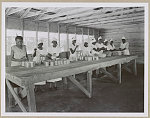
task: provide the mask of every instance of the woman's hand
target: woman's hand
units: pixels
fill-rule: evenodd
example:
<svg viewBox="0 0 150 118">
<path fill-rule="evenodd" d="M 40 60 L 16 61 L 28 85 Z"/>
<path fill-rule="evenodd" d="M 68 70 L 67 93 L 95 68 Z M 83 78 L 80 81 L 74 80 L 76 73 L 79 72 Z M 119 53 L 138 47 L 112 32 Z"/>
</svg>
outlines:
<svg viewBox="0 0 150 118">
<path fill-rule="evenodd" d="M 27 61 L 27 60 L 26 56 L 25 56 L 21 58 L 21 61 Z"/>
</svg>

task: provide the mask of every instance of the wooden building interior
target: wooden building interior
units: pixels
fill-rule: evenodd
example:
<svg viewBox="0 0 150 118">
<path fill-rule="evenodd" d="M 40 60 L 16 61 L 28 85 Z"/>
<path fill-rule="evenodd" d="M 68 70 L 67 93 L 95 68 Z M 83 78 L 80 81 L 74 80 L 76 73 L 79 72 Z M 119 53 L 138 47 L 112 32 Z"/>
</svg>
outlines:
<svg viewBox="0 0 150 118">
<path fill-rule="evenodd" d="M 123 71 L 123 85 L 118 85 L 114 84 L 109 81 L 105 80 L 101 81 L 96 79 L 93 80 L 93 84 L 95 92 L 93 94 L 93 98 L 90 99 L 80 93 L 77 88 L 70 83 L 70 90 L 62 90 L 62 84 L 58 83 L 59 87 L 57 91 L 48 91 L 48 90 L 44 93 L 37 93 L 37 110 L 41 112 L 107 112 L 143 112 L 144 108 L 144 90 L 144 48 L 144 15 L 145 17 L 144 7 L 79 7 L 26 7 L 8 7 L 5 9 L 6 37 L 6 66 L 10 66 L 10 56 L 11 46 L 15 44 L 15 36 L 23 36 L 24 40 L 24 44 L 26 45 L 28 55 L 32 55 L 34 50 L 39 42 L 43 42 L 45 47 L 47 48 L 51 46 L 51 41 L 55 38 L 57 39 L 58 43 L 63 53 L 69 51 L 69 47 L 73 37 L 77 40 L 77 45 L 82 46 L 84 41 L 89 40 L 89 37 L 94 36 L 96 40 L 101 35 L 103 40 L 108 38 L 108 40 L 113 39 L 115 47 L 119 48 L 122 36 L 126 38 L 129 43 L 129 48 L 131 55 L 137 55 L 137 68 L 138 76 L 136 77 Z M 17 112 L 20 111 L 18 105 L 13 111 Z M 83 78 L 84 75 L 78 75 L 78 78 Z M 23 103 L 27 104 L 25 99 Z M 113 97 L 116 96 L 117 98 Z"/>
</svg>

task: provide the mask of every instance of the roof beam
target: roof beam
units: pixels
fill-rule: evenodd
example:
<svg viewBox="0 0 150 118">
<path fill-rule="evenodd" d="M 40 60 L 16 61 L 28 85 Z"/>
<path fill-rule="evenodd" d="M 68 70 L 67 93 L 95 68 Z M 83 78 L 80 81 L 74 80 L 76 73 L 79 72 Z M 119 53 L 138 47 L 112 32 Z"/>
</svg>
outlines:
<svg viewBox="0 0 150 118">
<path fill-rule="evenodd" d="M 86 17 L 86 18 L 77 19 L 67 20 L 60 23 L 73 23 L 78 22 L 82 20 L 88 20 L 97 18 L 101 18 L 114 17 L 112 16 L 122 14 L 131 13 L 135 13 L 135 10 L 137 12 L 144 11 L 144 8 L 134 8 L 136 9 L 131 9 L 122 11 L 121 9 L 121 11 L 117 11 L 107 14 L 97 14 L 93 16 Z"/>
<path fill-rule="evenodd" d="M 61 21 L 59 22 L 63 21 L 66 22 L 64 21 L 68 22 L 66 21 L 73 21 L 77 19 L 72 20 L 74 19 L 71 18 L 85 17 L 86 16 L 90 17 L 91 15 L 95 15 L 109 11 L 110 11 L 110 8 L 103 8 L 105 9 L 95 11 L 95 10 L 90 11 L 92 10 L 85 11 L 85 13 L 77 14 L 70 15 L 66 18 L 58 18 L 52 21 Z M 122 9 L 120 8 L 113 8 L 113 10 Z M 79 20 L 79 19 L 78 18 L 78 20 Z"/>
<path fill-rule="evenodd" d="M 19 12 L 25 9 L 26 9 L 28 8 L 18 7 L 20 8 L 13 9 L 9 11 L 6 15 L 8 15 L 8 16 L 15 13 Z"/>
<path fill-rule="evenodd" d="M 66 12 L 61 12 L 57 14 L 49 16 L 44 17 L 38 20 L 44 20 L 48 19 L 53 18 L 53 19 L 60 16 L 72 14 L 76 13 L 80 13 L 91 9 L 93 8 L 80 8 L 76 9 L 70 10 Z M 51 22 L 53 20 L 48 21 Z"/>
<path fill-rule="evenodd" d="M 101 23 L 99 24 L 108 23 L 119 22 L 123 22 L 128 20 L 132 20 L 136 19 L 134 20 L 138 19 L 142 19 L 140 18 L 144 19 L 144 15 L 140 16 L 135 16 L 124 18 L 126 17 L 124 17 L 120 19 L 116 19 L 112 20 L 114 19 L 110 20 L 110 19 L 100 21 L 102 20 L 100 18 L 99 20 L 97 19 L 92 21 L 91 19 L 91 21 L 81 22 L 77 23 L 79 22 L 75 23 L 73 24 L 75 25 L 83 24 L 82 25 L 86 24 L 84 25 L 89 24 L 97 24 Z"/>
<path fill-rule="evenodd" d="M 29 12 L 28 15 L 24 16 L 24 18 L 27 18 L 35 16 L 40 15 L 41 11 L 37 11 L 36 13 L 31 12 L 33 13 Z"/>
<path fill-rule="evenodd" d="M 131 21 L 121 22 L 112 23 L 102 24 L 94 24 L 80 25 L 76 25 L 79 26 L 92 27 L 98 28 L 109 27 L 123 25 L 129 25 L 129 23 L 133 23 L 131 24 L 138 22 L 143 23 L 144 21 L 144 19 L 136 19 L 135 21 Z"/>
<path fill-rule="evenodd" d="M 23 16 L 19 17 L 22 19 L 30 12 L 31 8 L 28 8 L 24 13 L 24 14 L 21 15 Z"/>
</svg>

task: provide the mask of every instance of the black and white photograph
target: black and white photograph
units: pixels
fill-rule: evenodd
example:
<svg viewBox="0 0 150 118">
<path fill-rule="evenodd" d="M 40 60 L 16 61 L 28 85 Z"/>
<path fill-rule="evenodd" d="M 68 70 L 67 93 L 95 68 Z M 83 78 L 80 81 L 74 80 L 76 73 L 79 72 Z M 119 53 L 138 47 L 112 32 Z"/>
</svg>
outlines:
<svg viewBox="0 0 150 118">
<path fill-rule="evenodd" d="M 2 51 L 1 55 L 2 59 L 1 66 L 1 113 L 5 116 L 25 116 L 72 116 L 135 116 L 148 116 L 148 3 L 73 3 L 57 3 L 49 2 L 45 3 L 39 2 L 2 2 L 2 41 L 1 46 Z"/>
</svg>

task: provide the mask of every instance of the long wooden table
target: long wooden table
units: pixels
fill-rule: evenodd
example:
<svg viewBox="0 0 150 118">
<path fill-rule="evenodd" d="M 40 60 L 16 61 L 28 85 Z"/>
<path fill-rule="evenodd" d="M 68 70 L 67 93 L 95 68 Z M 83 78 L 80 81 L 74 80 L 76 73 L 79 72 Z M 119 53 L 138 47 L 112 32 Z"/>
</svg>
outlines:
<svg viewBox="0 0 150 118">
<path fill-rule="evenodd" d="M 12 83 L 14 83 L 21 87 L 26 88 L 27 93 L 27 97 L 29 109 L 28 111 L 32 112 L 36 112 L 36 105 L 34 89 L 34 83 L 40 82 L 61 77 L 64 77 L 65 79 L 69 79 L 82 91 L 86 94 L 89 98 L 92 97 L 92 71 L 101 69 L 102 72 L 119 83 L 121 83 L 121 74 L 122 64 L 127 65 L 128 62 L 132 61 L 134 62 L 133 71 L 135 75 L 137 74 L 136 67 L 136 60 L 137 56 L 116 56 L 112 57 L 109 57 L 103 58 L 99 60 L 95 61 L 80 61 L 73 63 L 72 63 L 65 65 L 55 66 L 51 67 L 39 66 L 31 68 L 19 67 L 6 67 L 6 84 L 8 88 L 9 92 L 8 91 L 10 99 L 12 95 L 16 101 L 23 112 L 27 112 L 27 111 L 18 96 L 15 92 L 11 84 Z M 76 80 L 74 75 L 81 73 L 84 73 L 82 72 L 87 72 L 87 86 L 86 88 L 83 86 Z M 103 68 L 107 67 L 118 64 L 118 76 L 116 77 L 114 76 L 105 69 Z M 123 67 L 130 72 L 133 72 L 126 66 Z"/>
</svg>

